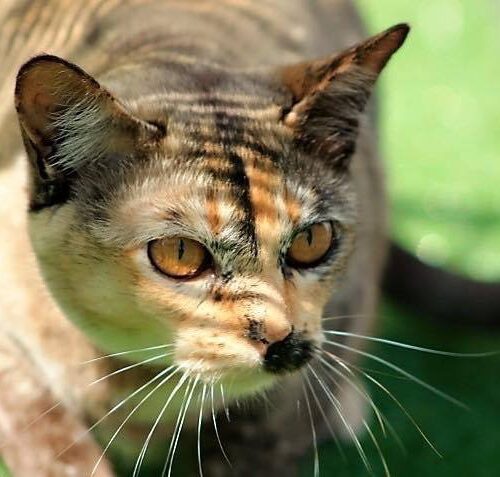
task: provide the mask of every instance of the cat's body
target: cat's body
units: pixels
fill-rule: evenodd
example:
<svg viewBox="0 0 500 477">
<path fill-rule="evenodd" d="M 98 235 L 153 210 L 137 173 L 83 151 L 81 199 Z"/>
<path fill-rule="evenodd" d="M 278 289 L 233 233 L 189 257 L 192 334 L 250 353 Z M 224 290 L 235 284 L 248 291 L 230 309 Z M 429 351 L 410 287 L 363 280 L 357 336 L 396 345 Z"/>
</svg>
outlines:
<svg viewBox="0 0 500 477">
<path fill-rule="evenodd" d="M 56 240 L 61 237 L 75 249 L 74 240 L 83 230 L 72 230 L 67 224 L 85 217 L 114 222 L 101 239 L 110 243 L 139 239 L 127 236 L 127 227 L 152 228 L 154 219 L 143 212 L 160 208 L 161 192 L 152 181 L 138 185 L 141 173 L 160 178 L 172 166 L 181 170 L 189 190 L 196 186 L 197 171 L 190 175 L 189 167 L 158 160 L 127 179 L 132 199 L 117 197 L 126 204 L 112 217 L 100 215 L 98 204 L 106 190 L 120 190 L 124 176 L 99 170 L 90 171 L 80 197 L 61 209 L 48 207 L 36 183 L 31 182 L 31 199 L 26 192 L 28 180 L 25 155 L 15 119 L 11 96 L 16 71 L 26 59 L 44 50 L 59 55 L 83 67 L 137 116 L 154 124 L 167 116 L 168 148 L 192 166 L 201 137 L 205 137 L 204 157 L 213 152 L 217 167 L 227 167 L 226 158 L 235 154 L 247 183 L 238 183 L 250 196 L 237 199 L 250 202 L 252 217 L 243 215 L 242 219 L 258 224 L 252 234 L 271 237 L 275 219 L 266 208 L 282 200 L 273 192 L 288 176 L 303 174 L 304 188 L 314 190 L 315 173 L 327 178 L 331 172 L 324 163 L 309 175 L 288 165 L 274 173 L 273 151 L 286 145 L 280 90 L 273 100 L 271 87 L 250 72 L 326 55 L 360 41 L 362 30 L 351 3 L 343 0 L 152 1 L 86 2 L 61 0 L 0 7 L 1 44 L 7 51 L 7 70 L 2 69 L 0 122 L 0 213 L 2 224 L 0 229 L 2 273 L 0 277 L 0 353 L 4 354 L 0 379 L 0 438 L 7 438 L 7 446 L 1 451 L 17 477 L 79 475 L 89 473 L 100 452 L 89 440 L 56 460 L 56 455 L 84 427 L 80 419 L 95 422 L 129 391 L 136 388 L 157 372 L 139 367 L 89 388 L 88 383 L 127 364 L 116 360 L 104 360 L 78 367 L 79 363 L 108 353 L 161 344 L 161 325 L 155 324 L 141 338 L 130 290 L 123 294 L 123 302 L 107 302 L 111 280 L 97 262 L 103 250 L 85 248 L 73 252 L 97 256 L 94 270 L 88 263 L 79 268 L 56 254 L 64 249 Z M 355 230 L 356 242 L 341 280 L 333 285 L 327 280 L 304 292 L 294 289 L 299 303 L 329 301 L 317 315 L 358 317 L 324 322 L 323 327 L 367 334 L 373 329 L 380 279 L 386 252 L 385 207 L 381 166 L 378 161 L 373 127 L 367 117 L 360 129 L 356 152 L 350 161 L 350 201 L 342 212 Z M 221 422 L 222 438 L 234 464 L 232 471 L 223 461 L 214 437 L 206 437 L 203 462 L 206 475 L 293 475 L 297 460 L 311 444 L 311 429 L 299 374 L 283 377 L 283 386 L 269 392 L 270 400 L 281 404 L 267 415 L 261 403 L 226 425 Z M 25 210 L 30 205 L 33 239 L 40 259 L 52 262 L 45 270 L 55 295 L 65 305 L 80 298 L 67 291 L 89 285 L 91 291 L 84 307 L 95 322 L 86 323 L 78 313 L 73 317 L 83 329 L 91 330 L 92 339 L 66 318 L 50 296 L 36 264 L 28 234 Z M 162 396 L 140 420 L 133 419 L 121 431 L 138 451 L 128 457 L 133 462 L 164 400 Z M 352 390 L 338 393 L 346 418 L 353 426 L 360 425 L 360 396 Z M 23 426 L 60 400 L 68 411 L 50 415 L 23 432 Z M 122 409 L 100 426 L 104 438 L 110 437 L 126 415 Z M 96 331 L 112 315 L 124 321 L 110 344 L 111 331 Z M 340 433 L 348 434 L 325 395 L 321 394 L 325 411 Z M 269 322 L 262 342 L 282 339 L 280 325 Z M 317 435 L 325 435 L 324 417 L 314 408 Z M 186 421 L 192 432 L 196 432 L 198 406 Z M 145 285 L 143 300 L 150 294 L 158 294 L 159 284 Z M 266 186 L 259 173 L 262 167 L 272 179 Z M 74 161 L 87 146 L 84 141 L 77 146 Z M 268 293 L 257 281 L 251 285 L 263 294 Z M 202 343 L 211 337 L 201 330 L 198 338 Z M 190 362 L 203 359 L 203 346 Z M 245 250 L 228 261 L 237 265 Z M 175 410 L 165 428 L 171 428 L 177 415 Z M 109 310 L 100 315 L 96 309 L 104 303 Z M 113 277 L 118 284 L 123 279 L 122 270 Z M 297 400 L 302 400 L 300 417 L 297 417 Z M 224 221 L 222 211 L 211 223 Z M 111 475 L 104 462 L 99 471 Z M 293 201 L 283 206 L 289 210 L 297 206 Z M 186 202 L 181 192 L 174 202 Z M 332 299 L 326 299 L 331 288 L 336 289 Z M 309 324 L 316 332 L 321 322 Z M 29 449 L 41 449 L 28 458 Z M 238 267 L 249 271 L 248 261 Z M 305 326 L 299 319 L 294 327 Z"/>
</svg>

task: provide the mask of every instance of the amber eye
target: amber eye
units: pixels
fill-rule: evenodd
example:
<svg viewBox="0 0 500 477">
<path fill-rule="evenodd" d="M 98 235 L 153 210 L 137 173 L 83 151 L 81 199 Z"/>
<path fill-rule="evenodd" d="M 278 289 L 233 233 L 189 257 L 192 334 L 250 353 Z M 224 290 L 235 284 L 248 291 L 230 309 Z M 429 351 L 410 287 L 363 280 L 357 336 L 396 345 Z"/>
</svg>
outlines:
<svg viewBox="0 0 500 477">
<path fill-rule="evenodd" d="M 312 267 L 322 262 L 335 243 L 336 239 L 333 226 L 331 222 L 321 222 L 311 226 L 297 234 L 288 250 L 286 258 L 289 265 L 295 268 L 303 268 Z"/>
<path fill-rule="evenodd" d="M 159 271 L 173 278 L 191 278 L 197 276 L 208 267 L 210 255 L 204 246 L 194 240 L 178 237 L 173 237 L 150 241 L 148 248 L 148 254 L 151 262 Z"/>
</svg>

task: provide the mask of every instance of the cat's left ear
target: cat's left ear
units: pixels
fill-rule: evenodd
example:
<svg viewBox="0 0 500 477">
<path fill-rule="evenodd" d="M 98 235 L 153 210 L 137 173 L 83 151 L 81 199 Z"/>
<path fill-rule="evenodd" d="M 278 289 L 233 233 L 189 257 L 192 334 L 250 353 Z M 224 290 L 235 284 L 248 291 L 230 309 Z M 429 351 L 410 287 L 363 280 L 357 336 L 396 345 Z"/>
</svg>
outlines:
<svg viewBox="0 0 500 477">
<path fill-rule="evenodd" d="M 147 143 L 163 134 L 159 127 L 139 119 L 126 110 L 125 106 L 91 76 L 77 66 L 56 56 L 42 55 L 27 62 L 18 73 L 15 92 L 15 102 L 22 134 L 30 164 L 30 191 L 32 208 L 40 208 L 64 201 L 73 182 L 80 172 L 88 165 L 114 155 L 130 155 L 140 143 Z"/>
<path fill-rule="evenodd" d="M 61 58 L 50 55 L 43 55 L 34 58 L 25 64 L 18 73 L 15 94 L 15 101 L 23 136 L 30 141 L 39 154 L 49 162 L 48 166 L 58 166 L 63 169 L 76 169 L 87 159 L 95 159 L 101 152 L 125 150 L 135 138 L 157 132 L 155 126 L 135 117 L 109 92 L 104 88 L 91 76 L 77 66 Z"/>
<path fill-rule="evenodd" d="M 376 80 L 390 58 L 403 44 L 409 32 L 409 26 L 401 23 L 348 50 L 330 57 L 314 61 L 301 63 L 282 68 L 279 72 L 280 82 L 292 97 L 291 103 L 283 113 L 283 122 L 293 129 L 299 142 L 303 147 L 328 158 L 337 164 L 344 164 L 353 152 L 358 131 L 359 117 L 365 108 Z"/>
</svg>

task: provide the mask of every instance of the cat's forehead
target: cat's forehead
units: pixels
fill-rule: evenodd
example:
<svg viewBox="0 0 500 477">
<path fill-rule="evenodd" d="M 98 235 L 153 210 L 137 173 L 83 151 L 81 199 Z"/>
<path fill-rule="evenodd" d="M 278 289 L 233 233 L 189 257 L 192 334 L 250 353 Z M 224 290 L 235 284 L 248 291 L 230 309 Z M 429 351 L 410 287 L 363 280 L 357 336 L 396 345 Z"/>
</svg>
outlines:
<svg viewBox="0 0 500 477">
<path fill-rule="evenodd" d="M 176 101 L 164 102 L 162 119 L 166 122 L 167 133 L 165 143 L 167 154 L 176 152 L 188 159 L 197 158 L 200 152 L 204 157 L 213 156 L 227 159 L 231 154 L 242 155 L 237 151 L 246 147 L 252 149 L 256 161 L 261 157 L 267 157 L 277 165 L 283 157 L 283 151 L 292 139 L 290 132 L 281 122 L 282 107 L 268 98 L 253 97 L 242 94 L 221 93 L 184 95 Z"/>
<path fill-rule="evenodd" d="M 221 258 L 229 263 L 241 262 L 243 266 L 268 260 L 276 262 L 276 253 L 293 232 L 304 225 L 334 214 L 345 215 L 341 184 L 335 184 L 337 177 L 333 170 L 320 161 L 314 162 L 297 149 L 291 131 L 281 122 L 282 108 L 268 96 L 249 95 L 242 92 L 212 92 L 170 93 L 152 98 L 142 97 L 142 106 L 146 109 L 148 100 L 155 101 L 155 119 L 167 125 L 165 139 L 136 167 L 131 167 L 106 211 L 108 226 L 105 235 L 125 244 L 143 242 L 166 235 L 182 235 L 207 243 L 221 252 Z M 336 206 L 333 199 L 337 193 L 339 197 Z"/>
</svg>

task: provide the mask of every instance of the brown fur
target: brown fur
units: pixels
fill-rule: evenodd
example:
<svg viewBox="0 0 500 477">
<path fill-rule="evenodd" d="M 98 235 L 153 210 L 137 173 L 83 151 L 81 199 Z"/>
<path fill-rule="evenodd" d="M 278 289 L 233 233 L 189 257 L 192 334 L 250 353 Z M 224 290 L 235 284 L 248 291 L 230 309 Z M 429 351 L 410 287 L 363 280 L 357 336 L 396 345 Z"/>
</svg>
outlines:
<svg viewBox="0 0 500 477">
<path fill-rule="evenodd" d="M 309 420 L 291 418 L 302 393 L 300 375 L 292 374 L 279 379 L 284 389 L 271 386 L 279 380 L 261 371 L 262 361 L 270 345 L 285 339 L 293 330 L 318 347 L 322 342 L 322 316 L 361 314 L 368 318 L 334 325 L 366 334 L 372 326 L 385 250 L 385 209 L 381 175 L 371 127 L 360 119 L 376 76 L 407 35 L 407 27 L 398 26 L 346 52 L 310 62 L 302 60 L 348 46 L 358 39 L 359 25 L 349 1 L 308 1 L 223 0 L 219 2 L 131 0 L 119 3 L 95 0 L 85 7 L 81 22 L 68 13 L 67 25 L 78 26 L 74 33 L 47 19 L 47 38 L 72 38 L 69 42 L 53 42 L 54 49 L 85 67 L 89 74 L 65 60 L 44 55 L 24 64 L 17 78 L 16 105 L 29 162 L 30 236 L 45 280 L 36 269 L 22 212 L 27 200 L 21 188 L 26 179 L 19 140 L 13 149 L 17 158 L 5 158 L 2 182 L 11 201 L 1 205 L 9 225 L 2 232 L 9 260 L 5 277 L 16 298 L 0 295 L 1 325 L 14 351 L 20 342 L 32 357 L 33 365 L 13 379 L 30 382 L 32 373 L 48 375 L 49 403 L 63 398 L 65 411 L 58 418 L 76 428 L 83 427 L 70 413 L 92 420 L 99 419 L 116 400 L 162 369 L 152 366 L 127 372 L 127 379 L 107 380 L 97 389 L 87 389 L 88 382 L 125 364 L 111 359 L 85 366 L 86 373 L 74 373 L 75 365 L 104 353 L 174 343 L 172 362 L 203 380 L 219 379 L 231 386 L 230 404 L 268 388 L 273 401 L 286 403 L 267 418 L 258 405 L 245 412 L 234 409 L 238 423 L 223 424 L 221 431 L 233 457 L 235 475 L 294 475 L 296 460 L 311 445 Z M 172 283 L 151 269 L 143 246 L 167 232 L 205 242 L 218 264 L 212 272 L 189 282 Z M 281 256 L 299 226 L 334 216 L 343 234 L 334 261 L 311 273 L 285 269 Z M 35 1 L 18 10 L 8 10 L 6 17 L 21 30 L 34 12 L 65 9 L 65 0 L 45 6 Z M 205 444 L 204 468 L 208 476 L 227 475 L 213 441 Z M 134 441 L 142 425 L 151 424 L 163 402 L 160 395 L 131 425 L 129 437 Z M 74 468 L 89 468 L 97 452 L 90 438 L 72 454 Z M 3 454 L 18 476 L 29 475 L 18 461 L 19 447 L 7 446 Z M 36 440 L 44 455 L 53 456 L 64 442 Z M 361 416 L 359 406 L 346 406 L 349 421 L 356 428 Z M 18 48 L 14 66 L 37 51 Z M 120 414 L 107 425 L 111 433 L 126 415 Z M 20 429 L 17 423 L 2 431 L 7 439 Z M 323 417 L 314 411 L 320 436 L 324 434 Z M 349 393 L 337 390 L 342 402 L 355 401 Z M 188 414 L 187 427 L 196 428 L 196 414 Z M 165 427 L 171 430 L 176 411 L 167 415 Z M 178 381 L 176 377 L 163 392 L 168 395 Z M 74 434 L 57 437 L 71 445 Z M 21 415 L 28 412 L 29 402 L 16 410 Z M 120 449 L 124 461 L 135 457 Z M 47 295 L 46 282 L 59 305 Z"/>
</svg>

